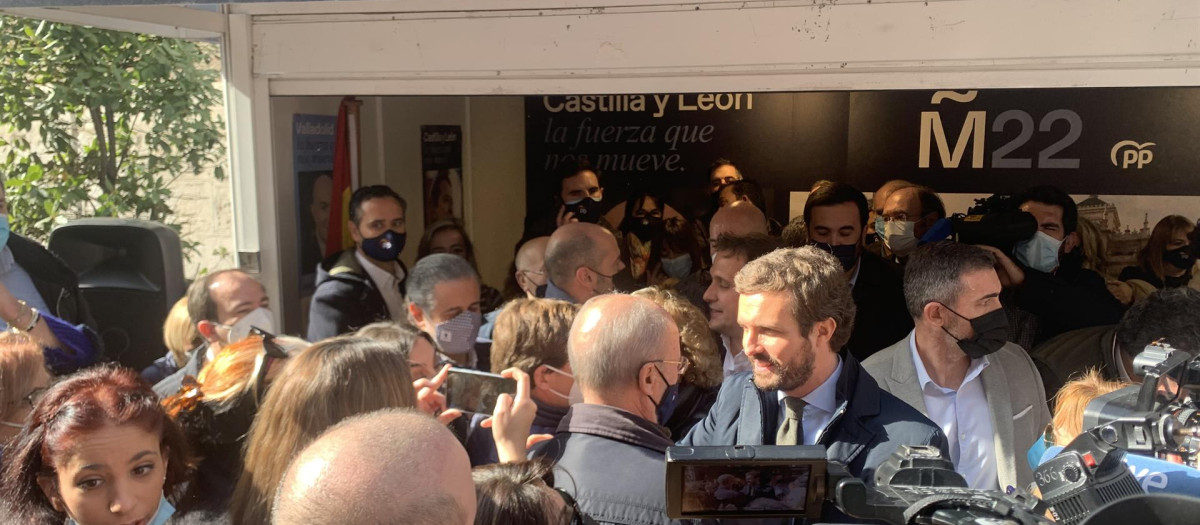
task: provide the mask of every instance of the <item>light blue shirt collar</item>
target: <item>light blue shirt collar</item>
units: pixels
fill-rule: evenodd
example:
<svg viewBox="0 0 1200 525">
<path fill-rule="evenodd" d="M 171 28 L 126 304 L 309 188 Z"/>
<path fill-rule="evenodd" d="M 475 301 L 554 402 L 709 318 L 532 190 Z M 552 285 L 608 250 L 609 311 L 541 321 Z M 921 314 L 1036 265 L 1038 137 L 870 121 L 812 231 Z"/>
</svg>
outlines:
<svg viewBox="0 0 1200 525">
<path fill-rule="evenodd" d="M 832 374 L 818 387 L 802 398 L 808 406 L 816 408 L 826 413 L 831 414 L 837 409 L 837 401 L 836 397 L 838 381 L 843 368 L 843 363 L 839 355 L 838 357 L 838 363 Z M 781 403 L 788 396 L 784 391 L 778 391 L 778 399 Z"/>
</svg>

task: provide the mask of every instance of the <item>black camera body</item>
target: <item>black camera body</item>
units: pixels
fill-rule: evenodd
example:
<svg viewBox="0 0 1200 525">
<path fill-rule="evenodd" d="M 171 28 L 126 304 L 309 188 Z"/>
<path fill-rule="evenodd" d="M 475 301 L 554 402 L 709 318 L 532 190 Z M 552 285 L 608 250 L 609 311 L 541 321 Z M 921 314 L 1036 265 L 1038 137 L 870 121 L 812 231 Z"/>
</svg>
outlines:
<svg viewBox="0 0 1200 525">
<path fill-rule="evenodd" d="M 1174 459 L 1193 468 L 1200 468 L 1200 413 L 1191 392 L 1200 385 L 1200 359 L 1184 351 L 1180 351 L 1161 341 L 1155 341 L 1136 357 L 1134 363 L 1137 372 L 1144 375 L 1142 385 L 1134 385 L 1097 397 L 1088 404 L 1084 412 L 1083 428 L 1096 430 L 1099 438 L 1110 445 L 1135 454 L 1166 459 Z"/>
<path fill-rule="evenodd" d="M 1011 523 L 1015 525 L 1039 525 L 1048 523 L 1037 500 L 993 491 L 972 490 L 935 446 L 903 446 L 875 471 L 875 488 L 850 474 L 843 464 L 827 461 L 824 446 L 729 446 L 725 447 L 670 447 L 667 451 L 667 515 L 673 519 L 790 517 L 811 519 L 822 516 L 822 501 L 831 502 L 846 515 L 866 520 L 878 520 L 892 524 L 929 523 L 951 525 L 981 523 Z M 792 490 L 761 494 L 754 500 L 738 499 L 737 494 L 746 494 L 751 472 L 757 472 L 763 477 L 770 472 L 772 487 L 785 482 Z M 737 479 L 748 482 L 739 486 Z M 771 504 L 776 499 L 784 505 Z"/>
<path fill-rule="evenodd" d="M 1016 243 L 1030 238 L 1037 232 L 1038 226 L 1036 219 L 1030 214 L 1019 209 L 1021 203 L 1016 201 L 1016 197 L 1011 195 L 996 194 L 983 199 L 975 199 L 975 205 L 968 209 L 966 214 L 955 214 L 950 217 L 951 229 L 958 242 L 966 244 L 980 244 L 994 247 L 1011 254 Z"/>
<path fill-rule="evenodd" d="M 1144 493 L 1135 477 L 1123 460 L 1125 452 L 1101 440 L 1095 433 L 1085 432 L 1079 436 L 1060 453 L 1037 468 L 1035 472 L 1035 480 L 1057 523 L 1072 525 L 1080 523 L 1094 511 L 1110 502 Z"/>
</svg>

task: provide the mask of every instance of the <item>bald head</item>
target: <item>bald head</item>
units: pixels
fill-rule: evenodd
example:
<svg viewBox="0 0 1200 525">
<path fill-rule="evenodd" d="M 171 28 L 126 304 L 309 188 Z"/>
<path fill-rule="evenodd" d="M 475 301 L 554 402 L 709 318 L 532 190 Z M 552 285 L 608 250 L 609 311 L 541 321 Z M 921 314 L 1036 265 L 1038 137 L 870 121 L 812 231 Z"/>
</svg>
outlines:
<svg viewBox="0 0 1200 525">
<path fill-rule="evenodd" d="M 351 418 L 333 427 L 304 449 L 293 461 L 285 475 L 275 499 L 272 523 L 276 525 L 374 525 L 379 523 L 434 524 L 471 524 L 474 520 L 476 502 L 469 461 L 464 449 L 446 428 L 424 414 L 406 410 L 384 410 Z"/>
<path fill-rule="evenodd" d="M 549 238 L 545 252 L 545 264 L 549 281 L 572 296 L 580 304 L 593 296 L 613 290 L 612 276 L 625 267 L 620 260 L 620 251 L 613 233 L 598 225 L 589 223 L 568 223 L 558 228 Z"/>
<path fill-rule="evenodd" d="M 648 362 L 665 359 L 679 360 L 679 332 L 671 316 L 654 302 L 642 297 L 612 294 L 597 297 L 588 301 L 579 311 L 572 325 L 568 342 L 568 352 L 572 370 L 584 396 L 585 401 L 591 403 L 598 399 L 618 399 L 628 392 L 636 390 L 638 370 Z"/>
<path fill-rule="evenodd" d="M 768 231 L 768 223 L 763 211 L 746 201 L 737 201 L 728 206 L 718 209 L 711 220 L 709 228 L 709 245 L 711 251 L 718 237 L 722 234 L 729 234 L 742 236 L 756 233 L 766 235 Z"/>
<path fill-rule="evenodd" d="M 544 236 L 531 239 L 520 246 L 515 256 L 514 263 L 516 272 L 515 277 L 518 286 L 525 292 L 528 297 L 536 297 L 537 288 L 546 284 L 545 254 L 550 237 Z"/>
</svg>

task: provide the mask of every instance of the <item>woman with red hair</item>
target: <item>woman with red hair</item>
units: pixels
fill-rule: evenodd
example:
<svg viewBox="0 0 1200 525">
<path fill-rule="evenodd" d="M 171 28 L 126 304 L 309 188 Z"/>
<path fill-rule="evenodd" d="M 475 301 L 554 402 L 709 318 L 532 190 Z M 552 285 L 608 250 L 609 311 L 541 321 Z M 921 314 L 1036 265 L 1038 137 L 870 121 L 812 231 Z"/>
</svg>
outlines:
<svg viewBox="0 0 1200 525">
<path fill-rule="evenodd" d="M 161 525 L 171 518 L 175 511 L 168 499 L 176 497 L 188 471 L 186 442 L 177 426 L 165 413 L 152 389 L 134 371 L 113 366 L 101 366 L 81 372 L 51 387 L 35 405 L 24 428 L 5 452 L 5 462 L 0 473 L 0 498 L 7 514 L 4 522 L 41 525 L 105 525 L 114 524 Z"/>
</svg>

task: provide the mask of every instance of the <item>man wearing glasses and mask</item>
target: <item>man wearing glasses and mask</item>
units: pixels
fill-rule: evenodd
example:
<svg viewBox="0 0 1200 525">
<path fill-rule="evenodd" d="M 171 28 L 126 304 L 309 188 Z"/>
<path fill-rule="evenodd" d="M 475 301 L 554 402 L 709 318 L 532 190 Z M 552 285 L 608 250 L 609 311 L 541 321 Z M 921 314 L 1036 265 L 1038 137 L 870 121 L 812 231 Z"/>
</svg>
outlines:
<svg viewBox="0 0 1200 525">
<path fill-rule="evenodd" d="M 663 426 L 674 410 L 680 380 L 689 363 L 681 355 L 679 331 L 668 312 L 647 299 L 625 295 L 605 295 L 589 300 L 574 318 L 567 344 L 570 365 L 583 400 L 573 405 L 559 425 L 553 439 L 536 445 L 530 455 L 550 458 L 569 475 L 555 476 L 555 487 L 564 490 L 576 500 L 582 513 L 604 522 L 605 516 L 621 516 L 630 525 L 666 524 L 665 449 L 673 444 L 668 431 Z"/>
</svg>

